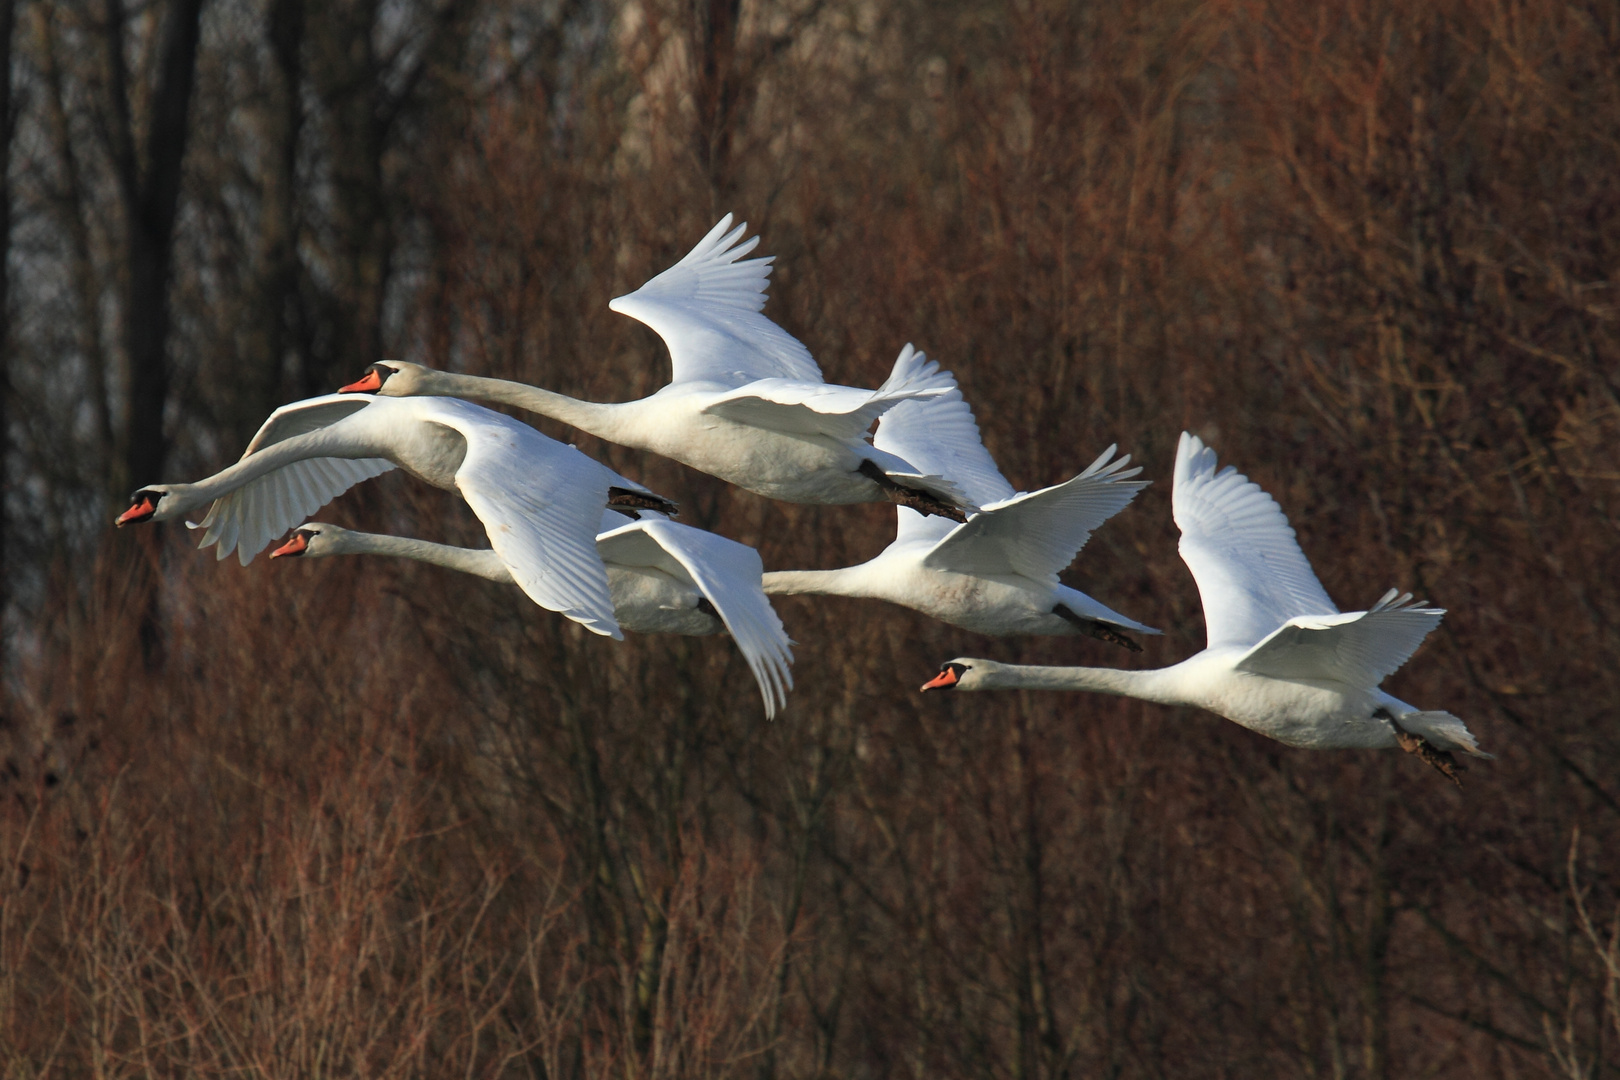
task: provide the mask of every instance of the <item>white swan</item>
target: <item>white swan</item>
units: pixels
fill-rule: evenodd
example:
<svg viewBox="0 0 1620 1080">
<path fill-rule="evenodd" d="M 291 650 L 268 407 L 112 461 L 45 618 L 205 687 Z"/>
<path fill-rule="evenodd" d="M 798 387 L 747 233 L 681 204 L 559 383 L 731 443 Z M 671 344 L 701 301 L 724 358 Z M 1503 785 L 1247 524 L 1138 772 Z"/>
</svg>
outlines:
<svg viewBox="0 0 1620 1080">
<path fill-rule="evenodd" d="M 865 437 L 874 420 L 901 401 L 944 392 L 948 385 L 917 381 L 901 364 L 877 391 L 827 384 L 805 346 L 762 314 L 772 258 L 741 259 L 757 245 L 758 237 L 739 243 L 747 224 L 732 229 L 729 213 L 679 262 L 632 293 L 613 300 L 609 307 L 651 326 L 667 343 L 673 363 L 673 381 L 646 399 L 614 404 L 586 402 L 520 383 L 448 373 L 396 360 L 377 363 L 339 392 L 371 392 L 386 396 L 444 395 L 488 400 L 538 413 L 615 443 L 657 453 L 766 497 L 797 503 L 840 504 L 890 500 L 961 521 L 973 508 L 946 478 L 922 473 L 900 457 L 872 446 Z"/>
<path fill-rule="evenodd" d="M 1090 635 L 1140 652 L 1140 646 L 1120 632 L 1160 633 L 1059 582 L 1058 576 L 1102 523 L 1126 506 L 1146 482 L 1131 480 L 1141 469 L 1125 469 L 1129 456 L 1112 461 L 1112 445 L 1082 473 L 1061 484 L 1028 493 L 1015 493 L 983 446 L 974 415 L 951 378 L 949 392 L 932 398 L 898 403 L 882 417 L 873 443 L 928 472 L 950 476 L 981 509 L 963 525 L 924 516 L 899 506 L 895 540 L 873 559 L 855 566 L 830 570 L 768 572 L 763 583 L 767 594 L 824 594 L 881 599 L 914 609 L 951 624 L 983 634 Z M 951 377 L 908 345 L 895 366 L 915 369 L 914 379 L 938 382 Z"/>
<path fill-rule="evenodd" d="M 685 526 L 650 512 L 633 521 L 611 511 L 603 515 L 596 541 L 597 552 L 604 564 L 614 612 L 620 628 L 635 632 L 707 635 L 729 630 L 758 682 L 768 719 L 784 706 L 791 683 L 792 644 L 760 586 L 762 567 L 758 553 L 752 548 L 706 531 Z M 287 542 L 271 552 L 271 558 L 374 554 L 407 557 L 505 583 L 515 583 L 508 565 L 494 550 L 462 548 L 403 537 L 353 531 L 320 522 L 304 522 Z"/>
<path fill-rule="evenodd" d="M 389 400 L 364 396 L 325 395 L 280 407 L 265 422 L 237 463 L 198 483 L 149 485 L 136 491 L 117 524 L 171 520 L 212 501 L 212 507 L 197 528 L 205 530 L 199 547 L 218 543 L 218 559 L 236 549 L 244 566 L 271 541 L 354 484 L 397 467 L 440 488 L 459 492 L 485 526 L 493 547 L 519 585 L 538 605 L 561 613 L 599 634 L 620 638 L 595 537 L 604 506 L 613 500 L 663 509 L 670 505 L 573 448 L 553 441 L 527 425 L 468 402 L 446 399 Z"/>
<path fill-rule="evenodd" d="M 949 661 L 923 689 L 1037 688 L 1099 691 L 1163 703 L 1202 707 L 1291 746 L 1322 749 L 1402 747 L 1457 781 L 1454 751 L 1486 758 L 1462 720 L 1446 712 L 1420 710 L 1378 689 L 1378 684 L 1407 660 L 1445 613 L 1390 590 L 1368 611 L 1341 614 L 1323 590 L 1277 503 L 1230 466 L 1216 474 L 1214 453 L 1195 437 L 1183 432 L 1177 456 L 1173 495 L 1174 517 L 1182 533 L 1180 552 L 1197 581 L 1206 617 L 1208 648 L 1173 667 L 1147 671 L 1006 665 L 973 657 Z"/>
</svg>

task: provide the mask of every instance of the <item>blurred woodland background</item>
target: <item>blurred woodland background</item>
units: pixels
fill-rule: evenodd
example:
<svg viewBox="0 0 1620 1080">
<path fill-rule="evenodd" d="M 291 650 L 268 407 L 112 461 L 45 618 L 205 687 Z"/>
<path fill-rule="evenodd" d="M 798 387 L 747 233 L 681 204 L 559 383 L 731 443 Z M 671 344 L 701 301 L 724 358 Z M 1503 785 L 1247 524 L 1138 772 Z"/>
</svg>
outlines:
<svg viewBox="0 0 1620 1080">
<path fill-rule="evenodd" d="M 1136 0 L 1068 4 L 1038 0 L 15 0 L 3 6 L 2 368 L 4 681 L 0 709 L 0 1075 L 15 1077 L 1612 1077 L 1620 1074 L 1620 295 L 1620 6 L 1606 0 Z M 874 387 L 908 339 L 955 371 L 1003 470 L 1020 489 L 1060 482 L 1117 440 L 1156 484 L 1095 537 L 1066 580 L 1168 632 L 1137 658 L 1088 639 L 987 641 L 898 608 L 828 597 L 777 602 L 797 647 L 796 693 L 774 724 L 728 640 L 592 637 L 507 588 L 393 560 L 218 564 L 179 527 L 110 528 L 137 483 L 197 478 L 229 463 L 274 405 L 333 389 L 382 356 L 523 380 L 594 400 L 629 400 L 667 380 L 668 358 L 654 334 L 605 305 L 679 257 L 727 210 L 749 221 L 778 260 L 767 314 L 807 343 L 833 381 Z M 1199 596 L 1177 553 L 1168 481 L 1183 426 L 1276 495 L 1333 597 L 1361 608 L 1393 584 L 1451 611 L 1391 691 L 1462 716 L 1499 760 L 1474 766 L 1461 792 L 1405 754 L 1295 752 L 1208 714 L 1080 694 L 917 694 L 945 658 L 1160 666 L 1203 647 Z M 684 519 L 758 546 L 768 568 L 829 567 L 869 557 L 892 535 L 890 509 L 773 504 L 667 462 L 581 438 L 583 448 L 683 503 Z M 452 542 L 483 543 L 463 506 L 393 475 L 344 495 L 321 519 Z"/>
</svg>

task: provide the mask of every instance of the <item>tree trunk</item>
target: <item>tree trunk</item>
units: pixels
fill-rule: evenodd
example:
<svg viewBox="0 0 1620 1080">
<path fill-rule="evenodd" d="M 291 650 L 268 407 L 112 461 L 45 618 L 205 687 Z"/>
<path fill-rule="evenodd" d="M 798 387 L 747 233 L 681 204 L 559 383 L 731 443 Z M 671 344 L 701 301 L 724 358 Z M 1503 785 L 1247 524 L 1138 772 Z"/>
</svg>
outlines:
<svg viewBox="0 0 1620 1080">
<path fill-rule="evenodd" d="M 9 493 L 11 404 L 10 399 L 10 296 L 8 271 L 11 233 L 11 197 L 10 174 L 12 139 L 14 129 L 11 78 L 15 0 L 0 0 L 0 632 L 9 599 L 10 568 L 6 543 L 6 497 Z M 0 655 L 4 655 L 5 643 L 0 635 Z"/>
<path fill-rule="evenodd" d="M 51 204 L 66 235 L 74 299 L 80 316 L 75 320 L 75 338 L 87 369 L 87 382 L 82 391 L 92 410 L 93 426 L 91 453 L 98 466 L 98 491 L 120 500 L 128 490 L 110 488 L 116 446 L 109 389 L 109 359 L 95 313 L 99 310 L 104 287 L 97 267 L 90 226 L 90 213 L 80 157 L 72 138 L 59 36 L 52 5 L 38 3 L 32 8 L 36 49 L 39 56 L 43 103 L 48 119 L 48 135 L 61 168 L 61 186 L 50 193 Z"/>
<path fill-rule="evenodd" d="M 382 309 L 394 241 L 384 182 L 383 163 L 390 108 L 382 81 L 384 73 L 372 42 L 379 13 L 376 0 L 355 0 L 312 9 L 310 80 L 326 108 L 326 143 L 329 149 L 332 192 L 327 259 L 332 278 L 329 292 L 322 297 L 301 374 L 301 390 L 306 396 L 329 392 L 381 357 Z"/>
<path fill-rule="evenodd" d="M 113 479 L 114 490 L 160 479 L 168 448 L 163 426 L 170 372 L 167 354 L 170 318 L 168 289 L 200 29 L 201 0 L 174 0 L 165 23 L 143 151 L 137 154 L 129 101 L 129 73 L 124 60 L 124 13 L 121 0 L 108 0 L 106 35 L 108 91 L 112 99 L 112 152 L 126 218 L 123 281 L 122 329 L 127 375 L 121 438 Z"/>
<path fill-rule="evenodd" d="M 704 0 L 698 4 L 695 49 L 697 70 L 694 97 L 698 107 L 697 153 L 714 191 L 718 194 L 727 192 L 731 181 L 733 142 L 741 95 L 737 50 L 741 8 L 740 0 Z"/>
<path fill-rule="evenodd" d="M 260 197 L 256 260 L 257 273 L 249 300 L 252 324 L 244 338 L 238 390 L 229 404 L 239 443 L 245 444 L 270 412 L 283 402 L 283 367 L 289 345 L 299 342 L 299 266 L 297 249 L 300 227 L 296 186 L 297 153 L 304 120 L 301 98 L 303 78 L 302 51 L 306 25 L 305 0 L 272 0 L 266 17 L 273 71 L 263 105 Z"/>
</svg>

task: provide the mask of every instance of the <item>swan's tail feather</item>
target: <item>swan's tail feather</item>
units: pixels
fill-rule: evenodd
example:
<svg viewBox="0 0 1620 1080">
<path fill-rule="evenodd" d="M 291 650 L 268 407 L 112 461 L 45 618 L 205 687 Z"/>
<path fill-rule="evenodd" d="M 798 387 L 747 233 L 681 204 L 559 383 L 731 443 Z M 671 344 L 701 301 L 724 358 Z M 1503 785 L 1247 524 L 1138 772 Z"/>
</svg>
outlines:
<svg viewBox="0 0 1620 1080">
<path fill-rule="evenodd" d="M 1420 711 L 1405 714 L 1399 717 L 1398 724 L 1402 729 L 1422 737 L 1437 749 L 1444 751 L 1457 751 L 1485 759 L 1491 759 L 1495 756 L 1481 750 L 1475 738 L 1461 719 L 1446 711 Z"/>
</svg>

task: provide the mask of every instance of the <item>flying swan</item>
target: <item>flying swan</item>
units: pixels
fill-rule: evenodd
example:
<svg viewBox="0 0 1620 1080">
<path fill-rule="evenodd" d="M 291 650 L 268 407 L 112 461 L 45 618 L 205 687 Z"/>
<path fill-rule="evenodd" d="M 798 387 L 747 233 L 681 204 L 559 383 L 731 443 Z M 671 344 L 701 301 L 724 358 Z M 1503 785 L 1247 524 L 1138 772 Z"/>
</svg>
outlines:
<svg viewBox="0 0 1620 1080">
<path fill-rule="evenodd" d="M 766 497 L 795 503 L 844 504 L 887 500 L 962 522 L 974 508 L 948 479 L 919 471 L 912 463 L 868 443 L 866 434 L 878 416 L 902 401 L 944 393 L 950 384 L 915 379 L 901 363 L 877 391 L 828 384 L 805 346 L 762 314 L 772 257 L 742 259 L 758 244 L 759 236 L 740 242 L 747 223 L 732 228 L 728 213 L 681 261 L 608 306 L 647 325 L 663 338 L 672 357 L 673 381 L 649 397 L 624 403 L 591 403 L 517 382 L 455 374 L 400 361 L 379 362 L 339 392 L 366 392 L 395 397 L 434 395 L 476 398 L 538 413 L 614 443 L 657 453 Z"/>
<path fill-rule="evenodd" d="M 650 511 L 633 521 L 611 510 L 603 514 L 595 546 L 605 568 L 614 613 L 620 628 L 634 632 L 704 635 L 730 631 L 759 685 L 768 719 L 784 706 L 791 686 L 791 642 L 760 586 L 762 565 L 755 549 L 706 531 L 678 524 Z M 414 559 L 509 584 L 516 583 L 507 564 L 495 550 L 457 547 L 410 538 L 353 531 L 320 522 L 304 522 L 270 557 L 321 557 L 355 554 L 393 555 Z"/>
<path fill-rule="evenodd" d="M 908 344 L 895 365 L 910 381 L 951 382 L 945 395 L 897 403 L 881 418 L 873 444 L 928 472 L 951 477 L 981 510 L 963 525 L 925 516 L 899 506 L 895 540 L 873 559 L 859 565 L 830 570 L 768 572 L 763 585 L 768 594 L 826 594 L 887 600 L 971 631 L 989 635 L 1087 635 L 1141 651 L 1123 631 L 1156 634 L 1160 632 L 1116 612 L 1086 594 L 1058 583 L 1058 573 L 1073 560 L 1097 527 L 1128 504 L 1146 482 L 1130 480 L 1142 470 L 1125 468 L 1130 456 L 1110 461 L 1116 447 L 1110 446 L 1085 471 L 1064 483 L 1029 493 L 1015 493 L 983 445 L 973 412 L 950 375 Z"/>
<path fill-rule="evenodd" d="M 212 508 L 195 528 L 204 530 L 199 548 L 217 544 L 218 559 L 236 550 L 244 567 L 272 540 L 357 483 L 397 467 L 441 489 L 459 492 L 484 525 L 494 549 L 520 587 L 540 606 L 563 614 L 599 634 L 621 639 L 595 537 L 605 504 L 669 510 L 673 505 L 577 451 L 517 421 L 468 402 L 448 399 L 391 400 L 366 396 L 326 395 L 282 406 L 267 419 L 237 463 L 196 484 L 153 484 L 133 492 L 132 506 L 116 519 L 116 524 L 172 520 L 212 501 Z"/>
<path fill-rule="evenodd" d="M 1445 711 L 1422 711 L 1378 689 L 1378 684 L 1407 660 L 1445 613 L 1390 590 L 1368 611 L 1341 614 L 1323 590 L 1276 501 L 1230 466 L 1217 474 L 1215 454 L 1196 437 L 1183 432 L 1177 455 L 1173 494 L 1174 519 L 1181 531 L 1180 552 L 1197 582 L 1208 628 L 1208 648 L 1169 668 L 1146 671 L 1006 665 L 972 657 L 951 660 L 922 689 L 1042 688 L 1099 691 L 1167 704 L 1198 706 L 1291 746 L 1317 749 L 1398 747 L 1417 756 L 1460 784 L 1454 751 L 1488 759 L 1462 720 Z"/>
</svg>

